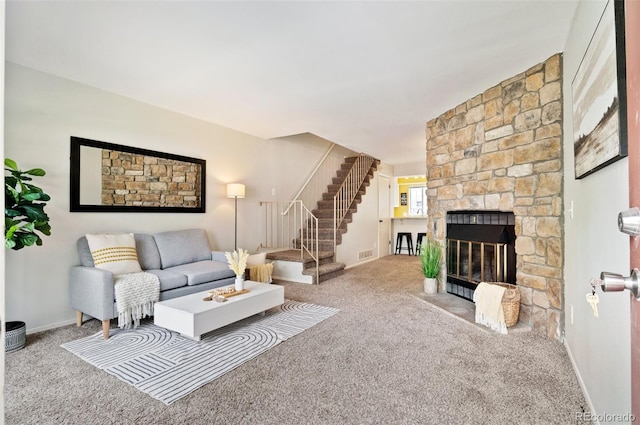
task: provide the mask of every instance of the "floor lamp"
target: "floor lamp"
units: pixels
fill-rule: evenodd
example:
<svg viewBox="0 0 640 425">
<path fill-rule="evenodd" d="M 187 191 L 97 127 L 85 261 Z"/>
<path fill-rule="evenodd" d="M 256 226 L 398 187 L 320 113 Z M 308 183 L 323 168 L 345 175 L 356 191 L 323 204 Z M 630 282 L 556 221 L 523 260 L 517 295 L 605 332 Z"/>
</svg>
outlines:
<svg viewBox="0 0 640 425">
<path fill-rule="evenodd" d="M 227 185 L 227 198 L 234 198 L 235 202 L 235 208 L 234 206 L 235 216 L 235 222 L 234 227 L 235 231 L 234 244 L 234 250 L 237 250 L 237 198 L 245 198 L 245 185 L 238 183 L 231 183 Z"/>
</svg>

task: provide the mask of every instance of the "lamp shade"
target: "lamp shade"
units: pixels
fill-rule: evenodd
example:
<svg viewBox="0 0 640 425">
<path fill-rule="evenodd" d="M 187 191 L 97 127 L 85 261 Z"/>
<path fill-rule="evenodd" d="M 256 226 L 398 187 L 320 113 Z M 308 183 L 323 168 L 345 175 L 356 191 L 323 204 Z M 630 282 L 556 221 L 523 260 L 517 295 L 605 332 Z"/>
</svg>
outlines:
<svg viewBox="0 0 640 425">
<path fill-rule="evenodd" d="M 227 197 L 232 198 L 244 198 L 245 196 L 245 186 L 244 184 L 236 183 L 229 183 L 231 184 L 227 184 Z"/>
</svg>

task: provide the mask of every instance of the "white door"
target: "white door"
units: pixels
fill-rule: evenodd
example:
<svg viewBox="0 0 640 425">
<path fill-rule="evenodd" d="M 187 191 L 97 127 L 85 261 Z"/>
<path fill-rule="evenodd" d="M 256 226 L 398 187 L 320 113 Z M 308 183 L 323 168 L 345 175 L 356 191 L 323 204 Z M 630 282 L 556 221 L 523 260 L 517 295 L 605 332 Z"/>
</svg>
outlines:
<svg viewBox="0 0 640 425">
<path fill-rule="evenodd" d="M 391 252 L 391 216 L 390 212 L 391 204 L 391 177 L 379 175 L 379 186 L 378 190 L 379 196 L 379 207 L 378 216 L 379 220 L 378 231 L 378 257 L 389 255 Z"/>
</svg>

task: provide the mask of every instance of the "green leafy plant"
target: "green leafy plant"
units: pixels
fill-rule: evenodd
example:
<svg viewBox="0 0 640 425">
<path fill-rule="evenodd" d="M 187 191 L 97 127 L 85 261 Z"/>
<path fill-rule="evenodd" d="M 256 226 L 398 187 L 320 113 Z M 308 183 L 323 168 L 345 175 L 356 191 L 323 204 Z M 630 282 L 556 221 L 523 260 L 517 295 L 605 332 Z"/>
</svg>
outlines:
<svg viewBox="0 0 640 425">
<path fill-rule="evenodd" d="M 436 242 L 428 238 L 425 243 L 424 241 L 420 247 L 420 261 L 423 274 L 425 278 L 437 278 L 440 273 L 441 258 L 442 252 L 442 247 Z"/>
<path fill-rule="evenodd" d="M 17 250 L 33 245 L 42 245 L 42 240 L 38 232 L 47 236 L 51 234 L 48 215 L 44 212 L 45 203 L 51 199 L 42 189 L 30 183 L 33 176 L 40 177 L 46 174 L 43 169 L 36 168 L 25 171 L 21 171 L 14 160 L 5 158 L 4 162 L 5 170 L 5 248 Z"/>
</svg>

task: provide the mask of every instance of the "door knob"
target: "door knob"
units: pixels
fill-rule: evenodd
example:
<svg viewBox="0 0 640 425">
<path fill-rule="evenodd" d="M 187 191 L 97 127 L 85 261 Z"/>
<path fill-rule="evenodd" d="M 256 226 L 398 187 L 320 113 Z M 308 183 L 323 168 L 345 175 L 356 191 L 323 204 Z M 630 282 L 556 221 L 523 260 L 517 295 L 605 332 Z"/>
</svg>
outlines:
<svg viewBox="0 0 640 425">
<path fill-rule="evenodd" d="M 639 284 L 640 272 L 634 268 L 629 277 L 624 277 L 619 274 L 607 272 L 602 272 L 600 276 L 601 284 L 601 289 L 605 292 L 618 292 L 627 289 L 633 293 L 636 298 L 640 298 L 639 293 Z"/>
<path fill-rule="evenodd" d="M 635 207 L 624 211 L 620 212 L 618 216 L 618 227 L 620 231 L 629 235 L 636 237 L 640 235 L 640 210 Z"/>
</svg>

